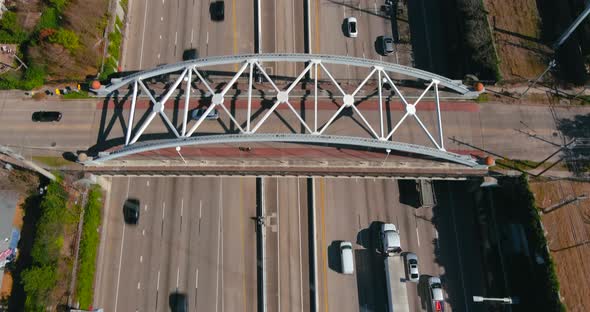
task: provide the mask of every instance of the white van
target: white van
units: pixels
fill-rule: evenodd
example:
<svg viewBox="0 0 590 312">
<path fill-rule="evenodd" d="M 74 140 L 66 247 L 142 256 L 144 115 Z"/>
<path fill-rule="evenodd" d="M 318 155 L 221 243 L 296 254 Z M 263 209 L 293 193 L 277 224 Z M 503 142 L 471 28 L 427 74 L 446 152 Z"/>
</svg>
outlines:
<svg viewBox="0 0 590 312">
<path fill-rule="evenodd" d="M 353 253 L 352 244 L 351 242 L 347 242 L 346 241 L 340 243 L 341 256 L 341 269 L 343 274 L 353 274 L 354 272 Z"/>
</svg>

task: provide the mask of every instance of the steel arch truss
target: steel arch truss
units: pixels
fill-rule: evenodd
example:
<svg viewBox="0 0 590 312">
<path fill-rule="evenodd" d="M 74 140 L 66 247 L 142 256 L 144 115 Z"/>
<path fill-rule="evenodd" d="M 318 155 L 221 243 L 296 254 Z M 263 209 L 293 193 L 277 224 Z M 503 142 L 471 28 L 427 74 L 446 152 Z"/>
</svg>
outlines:
<svg viewBox="0 0 590 312">
<path fill-rule="evenodd" d="M 474 167 L 479 165 L 470 157 L 447 152 L 444 143 L 439 96 L 439 79 L 430 79 L 430 83 L 415 101 L 411 102 L 403 95 L 385 68 L 379 65 L 372 65 L 368 74 L 352 92 L 344 90 L 326 67 L 322 59 L 307 55 L 305 68 L 301 71 L 294 81 L 284 88 L 279 88 L 261 64 L 261 58 L 253 57 L 240 63 L 239 69 L 221 90 L 216 91 L 204 77 L 198 62 L 185 62 L 170 67 L 170 73 L 180 73 L 171 85 L 157 101 L 143 81 L 153 74 L 144 75 L 140 73 L 115 83 L 118 88 L 126 84 L 131 85 L 132 90 L 131 107 L 125 137 L 125 147 L 108 155 L 103 155 L 93 161 L 103 161 L 141 152 L 174 146 L 220 143 L 245 142 L 269 142 L 328 143 L 388 149 L 442 159 Z M 306 130 L 301 133 L 259 133 L 260 128 L 279 106 L 287 107 Z M 342 102 L 326 122 L 320 125 L 318 121 L 318 92 L 319 74 L 326 76 L 340 94 Z M 333 136 L 326 132 L 346 107 L 360 117 L 370 136 L 370 138 Z M 272 106 L 265 112 L 259 120 L 254 120 L 252 113 L 253 86 L 255 73 L 263 78 L 276 92 Z M 310 76 L 313 87 L 313 120 L 306 120 L 293 106 L 289 98 L 295 87 L 303 80 L 306 75 Z M 243 75 L 247 77 L 247 118 L 241 124 L 224 104 L 229 91 Z M 355 104 L 355 98 L 360 97 L 359 92 L 370 80 L 376 81 L 379 112 L 379 124 L 371 124 Z M 221 111 L 228 116 L 234 126 L 239 130 L 239 134 L 209 135 L 200 134 L 199 131 L 204 121 L 213 110 Z M 390 131 L 386 131 L 384 124 L 385 116 L 383 82 L 389 84 L 404 105 L 404 115 Z M 394 141 L 396 132 L 408 119 L 415 119 L 434 147 L 428 147 Z M 188 113 L 190 109 L 191 87 L 195 81 L 203 85 L 210 99 L 210 104 L 197 121 L 189 128 Z M 428 129 L 418 115 L 416 107 L 430 90 L 434 92 L 437 120 L 437 131 L 433 134 Z M 181 84 L 185 84 L 182 123 L 180 130 L 171 122 L 165 111 L 165 105 Z M 172 133 L 177 139 L 137 143 L 158 114 Z M 133 134 L 134 116 L 139 92 L 146 94 L 151 103 L 151 112 Z"/>
</svg>

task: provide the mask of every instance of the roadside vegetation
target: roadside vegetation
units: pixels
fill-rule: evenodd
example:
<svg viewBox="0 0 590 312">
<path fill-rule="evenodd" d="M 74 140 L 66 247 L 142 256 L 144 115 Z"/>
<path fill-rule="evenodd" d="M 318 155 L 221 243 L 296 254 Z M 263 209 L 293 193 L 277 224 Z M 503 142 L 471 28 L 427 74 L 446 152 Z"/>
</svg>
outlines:
<svg viewBox="0 0 590 312">
<path fill-rule="evenodd" d="M 51 306 L 54 291 L 58 284 L 63 284 L 67 279 L 58 262 L 66 260 L 63 255 L 65 229 L 76 223 L 77 216 L 67 208 L 68 194 L 59 180 L 49 184 L 40 206 L 40 215 L 36 225 L 35 236 L 31 251 L 32 265 L 21 273 L 22 282 L 26 296 L 25 311 L 45 311 L 47 307 Z"/>
<path fill-rule="evenodd" d="M 549 253 L 546 240 L 534 196 L 530 189 L 527 175 L 522 175 L 517 178 L 504 178 L 499 181 L 501 187 L 494 190 L 494 206 L 498 231 L 502 233 L 509 233 L 521 227 L 525 239 L 524 246 L 518 247 L 519 243 L 512 240 L 503 241 L 502 251 L 504 258 L 509 260 L 504 268 L 508 279 L 509 295 L 518 297 L 520 301 L 519 305 L 512 308 L 524 307 L 524 311 L 541 311 L 562 312 L 566 311 L 565 306 L 559 299 L 559 286 L 554 263 Z"/>
<path fill-rule="evenodd" d="M 17 71 L 11 71 L 0 75 L 0 89 L 24 89 L 28 90 L 36 88 L 47 82 L 61 82 L 85 80 L 87 76 L 96 75 L 102 62 L 103 42 L 103 36 L 107 19 L 108 0 L 33 0 L 10 7 L 0 22 L 0 43 L 13 43 L 19 46 L 17 55 L 29 68 Z M 40 14 L 37 19 L 35 13 Z"/>
<path fill-rule="evenodd" d="M 79 268 L 77 278 L 77 283 L 76 294 L 81 307 L 88 310 L 91 306 L 93 297 L 93 286 L 98 248 L 100 240 L 98 230 L 101 223 L 102 195 L 100 187 L 96 186 L 89 191 L 87 203 L 84 209 L 84 216 L 83 229 L 81 237 L 79 255 Z"/>
<path fill-rule="evenodd" d="M 487 16 L 487 13 L 484 6 L 483 0 L 456 0 L 460 24 L 459 27 L 463 30 L 464 40 L 463 46 L 466 66 L 471 71 L 467 73 L 476 73 L 479 79 L 500 81 L 502 78 L 499 68 L 499 62 Z"/>
</svg>

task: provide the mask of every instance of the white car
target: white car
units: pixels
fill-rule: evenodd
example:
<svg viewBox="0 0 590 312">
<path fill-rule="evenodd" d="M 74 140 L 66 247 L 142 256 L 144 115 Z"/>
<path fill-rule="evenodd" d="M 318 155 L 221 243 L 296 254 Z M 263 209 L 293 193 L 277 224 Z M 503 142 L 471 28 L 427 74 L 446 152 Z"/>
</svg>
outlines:
<svg viewBox="0 0 590 312">
<path fill-rule="evenodd" d="M 353 274 L 354 272 L 353 249 L 352 243 L 344 241 L 340 243 L 341 257 L 341 270 L 343 274 Z"/>
<path fill-rule="evenodd" d="M 407 269 L 407 275 L 409 280 L 413 282 L 418 282 L 420 274 L 419 275 L 418 259 L 417 255 L 413 253 L 409 253 L 405 254 L 405 257 Z"/>
<path fill-rule="evenodd" d="M 430 297 L 432 306 L 432 312 L 444 312 L 444 299 L 441 281 L 439 277 L 431 277 L 428 279 L 429 293 Z"/>
<path fill-rule="evenodd" d="M 358 34 L 357 23 L 357 19 L 354 17 L 348 17 L 346 20 L 347 32 L 348 36 L 352 38 L 356 38 Z"/>
</svg>

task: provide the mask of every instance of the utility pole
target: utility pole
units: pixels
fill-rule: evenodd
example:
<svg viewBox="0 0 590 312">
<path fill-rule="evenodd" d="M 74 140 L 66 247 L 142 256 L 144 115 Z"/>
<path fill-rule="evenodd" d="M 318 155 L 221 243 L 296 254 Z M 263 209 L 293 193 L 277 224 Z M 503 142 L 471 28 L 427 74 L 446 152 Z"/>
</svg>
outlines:
<svg viewBox="0 0 590 312">
<path fill-rule="evenodd" d="M 553 205 L 546 208 L 541 209 L 541 212 L 544 214 L 555 211 L 556 210 L 571 203 L 573 203 L 590 198 L 585 194 L 581 194 L 583 195 L 576 196 L 575 198 L 568 198 L 558 203 Z"/>
<path fill-rule="evenodd" d="M 576 19 L 562 34 L 552 46 L 552 50 L 557 51 L 560 47 L 571 35 L 577 28 L 581 23 L 590 13 L 590 1 L 586 0 L 586 7 L 584 10 Z M 556 66 L 556 62 L 554 58 L 550 62 L 548 66 L 542 74 L 531 84 L 529 86 L 519 97 L 523 97 L 547 72 L 552 68 Z"/>
</svg>

